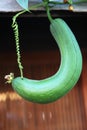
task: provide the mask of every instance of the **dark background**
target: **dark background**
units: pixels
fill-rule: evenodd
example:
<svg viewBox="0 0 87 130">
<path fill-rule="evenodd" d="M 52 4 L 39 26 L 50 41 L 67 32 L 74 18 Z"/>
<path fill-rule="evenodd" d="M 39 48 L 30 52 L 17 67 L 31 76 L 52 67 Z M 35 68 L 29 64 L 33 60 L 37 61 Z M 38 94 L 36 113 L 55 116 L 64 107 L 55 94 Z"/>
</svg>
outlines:
<svg viewBox="0 0 87 130">
<path fill-rule="evenodd" d="M 57 46 L 54 40 L 51 35 L 49 27 L 50 25 L 50 23 L 47 17 L 35 17 L 38 14 L 35 14 L 34 17 L 32 17 L 30 16 L 29 18 L 28 15 L 27 15 L 20 17 L 17 19 L 19 27 L 20 39 L 20 44 L 23 51 L 31 51 L 40 50 L 44 50 L 53 49 L 51 50 L 57 49 Z M 80 46 L 82 47 L 86 46 L 87 40 L 87 26 L 86 28 L 87 22 L 87 17 L 86 13 L 80 14 L 82 13 L 69 13 L 65 12 L 63 13 L 59 15 L 54 16 L 54 13 L 52 14 L 54 18 L 59 17 L 63 18 L 67 23 L 74 33 L 77 39 Z M 2 15 L 1 13 L 0 22 L 0 51 L 15 51 L 15 42 L 13 34 L 13 31 L 11 27 L 12 22 L 12 18 L 13 14 L 11 15 Z M 65 13 L 65 16 L 64 14 Z"/>
</svg>

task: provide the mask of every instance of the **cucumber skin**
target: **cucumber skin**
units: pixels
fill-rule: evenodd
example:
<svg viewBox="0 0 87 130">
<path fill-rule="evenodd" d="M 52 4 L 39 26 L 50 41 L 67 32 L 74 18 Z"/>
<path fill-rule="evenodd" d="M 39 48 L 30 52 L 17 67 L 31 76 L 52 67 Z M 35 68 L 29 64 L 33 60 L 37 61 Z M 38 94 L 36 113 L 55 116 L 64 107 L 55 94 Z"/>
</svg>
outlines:
<svg viewBox="0 0 87 130">
<path fill-rule="evenodd" d="M 65 21 L 59 18 L 53 20 L 50 26 L 50 31 L 58 45 L 60 51 L 61 57 L 61 62 L 59 70 L 52 76 L 48 78 L 41 80 L 34 80 L 26 78 L 21 79 L 21 77 L 14 78 L 12 81 L 12 86 L 13 88 L 20 96 L 29 101 L 37 103 L 41 103 L 44 104 L 53 102 L 62 97 L 66 94 L 74 87 L 78 80 L 80 76 L 82 69 L 82 57 L 80 49 L 76 39 L 74 35 L 68 26 L 65 22 Z"/>
</svg>

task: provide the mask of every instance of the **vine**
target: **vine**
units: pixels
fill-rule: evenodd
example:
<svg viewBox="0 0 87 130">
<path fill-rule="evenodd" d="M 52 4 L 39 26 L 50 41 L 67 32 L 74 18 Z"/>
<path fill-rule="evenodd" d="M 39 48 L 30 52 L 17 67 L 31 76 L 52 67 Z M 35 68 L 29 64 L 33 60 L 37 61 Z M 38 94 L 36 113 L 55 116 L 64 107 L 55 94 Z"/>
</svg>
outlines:
<svg viewBox="0 0 87 130">
<path fill-rule="evenodd" d="M 23 80 L 23 68 L 21 60 L 20 47 L 20 45 L 19 32 L 17 20 L 18 16 L 26 12 L 28 10 L 24 10 L 18 13 L 14 16 L 13 15 L 12 22 L 12 26 L 14 34 L 15 41 L 16 47 L 17 61 L 20 72 L 20 75 Z M 44 2 L 36 5 L 31 6 L 30 10 L 31 9 L 34 9 L 39 7 L 44 6 L 45 3 Z M 30 11 L 29 10 L 29 12 L 30 12 Z"/>
<path fill-rule="evenodd" d="M 17 16 L 14 16 L 13 19 L 12 26 L 14 33 L 15 40 L 16 46 L 17 59 L 18 65 L 20 72 L 21 78 L 23 78 L 23 67 L 21 61 L 20 47 L 19 40 L 19 33 L 18 24 L 16 20 Z"/>
</svg>

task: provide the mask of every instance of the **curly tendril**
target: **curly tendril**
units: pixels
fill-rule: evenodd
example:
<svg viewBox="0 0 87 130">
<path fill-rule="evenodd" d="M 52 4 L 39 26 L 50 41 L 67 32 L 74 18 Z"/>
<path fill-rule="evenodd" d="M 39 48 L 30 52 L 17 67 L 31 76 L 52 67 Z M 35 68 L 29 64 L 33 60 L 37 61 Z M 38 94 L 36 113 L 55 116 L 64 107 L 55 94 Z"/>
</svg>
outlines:
<svg viewBox="0 0 87 130">
<path fill-rule="evenodd" d="M 13 15 L 12 21 L 13 19 L 12 26 L 13 30 L 15 39 L 16 47 L 17 59 L 18 65 L 20 72 L 21 77 L 23 80 L 23 67 L 21 61 L 20 47 L 19 38 L 19 33 L 18 24 L 16 20 L 18 16 L 28 11 L 24 10 L 20 12 L 18 12 L 14 17 Z M 35 9 L 39 7 L 45 6 L 45 2 L 44 2 L 37 4 L 30 7 L 29 9 L 30 9 L 29 12 L 32 12 L 30 10 Z"/>
<path fill-rule="evenodd" d="M 19 40 L 19 34 L 18 25 L 15 17 L 13 17 L 12 27 L 13 29 L 15 39 L 16 47 L 17 60 L 19 69 L 20 71 L 21 78 L 23 78 L 23 67 L 21 61 L 20 47 Z"/>
</svg>

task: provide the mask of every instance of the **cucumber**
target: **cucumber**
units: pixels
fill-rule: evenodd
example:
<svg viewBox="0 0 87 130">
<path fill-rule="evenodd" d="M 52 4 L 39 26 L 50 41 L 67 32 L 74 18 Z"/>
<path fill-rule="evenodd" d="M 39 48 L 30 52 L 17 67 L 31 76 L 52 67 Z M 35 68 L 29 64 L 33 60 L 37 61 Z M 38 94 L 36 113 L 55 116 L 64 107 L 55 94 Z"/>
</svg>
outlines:
<svg viewBox="0 0 87 130">
<path fill-rule="evenodd" d="M 77 41 L 73 33 L 69 27 L 64 20 L 60 18 L 56 18 L 51 21 L 50 28 L 51 33 L 57 44 L 59 48 L 61 56 L 61 62 L 60 66 L 58 70 L 55 74 L 48 78 L 40 80 L 36 80 L 30 79 L 23 77 L 24 78 L 18 77 L 17 77 L 12 80 L 12 86 L 15 91 L 22 97 L 27 100 L 35 103 L 39 103 L 44 104 L 53 102 L 59 99 L 65 95 L 74 87 L 78 80 L 80 76 L 82 69 L 82 55 Z"/>
</svg>

